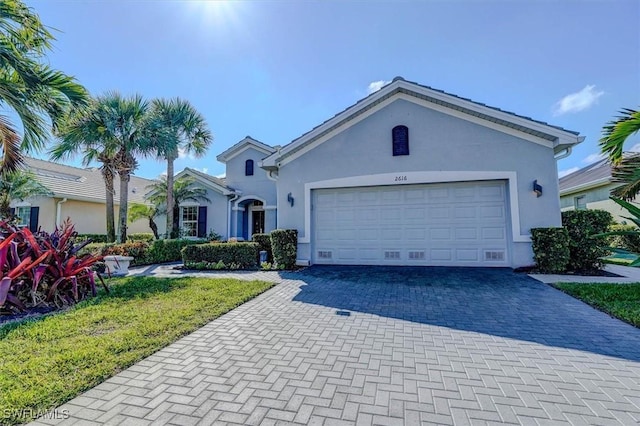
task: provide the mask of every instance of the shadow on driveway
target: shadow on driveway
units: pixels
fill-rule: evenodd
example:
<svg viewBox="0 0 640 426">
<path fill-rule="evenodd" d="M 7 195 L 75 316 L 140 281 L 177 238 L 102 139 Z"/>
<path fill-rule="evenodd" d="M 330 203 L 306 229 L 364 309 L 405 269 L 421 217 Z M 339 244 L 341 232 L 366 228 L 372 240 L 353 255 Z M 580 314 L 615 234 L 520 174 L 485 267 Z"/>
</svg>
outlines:
<svg viewBox="0 0 640 426">
<path fill-rule="evenodd" d="M 368 267 L 314 266 L 294 274 L 283 274 L 288 278 L 300 280 L 306 283 L 292 300 L 335 308 L 337 315 L 349 315 L 348 310 L 426 324 L 533 342 L 556 347 L 574 349 L 636 361 L 640 361 L 640 330 L 594 309 L 578 300 L 523 274 L 518 274 L 507 268 L 402 267 Z"/>
</svg>

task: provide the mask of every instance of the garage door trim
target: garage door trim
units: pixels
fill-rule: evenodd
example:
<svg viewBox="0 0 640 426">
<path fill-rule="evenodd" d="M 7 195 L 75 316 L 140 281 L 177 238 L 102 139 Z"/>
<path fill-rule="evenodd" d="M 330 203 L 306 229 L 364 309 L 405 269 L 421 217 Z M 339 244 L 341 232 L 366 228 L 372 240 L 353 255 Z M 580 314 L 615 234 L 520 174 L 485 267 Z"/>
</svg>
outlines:
<svg viewBox="0 0 640 426">
<path fill-rule="evenodd" d="M 313 189 L 339 188 L 377 186 L 404 185 L 435 183 L 496 180 L 506 180 L 508 184 L 508 201 L 511 223 L 512 238 L 513 242 L 530 242 L 530 235 L 521 235 L 517 186 L 517 175 L 515 171 L 424 171 L 420 172 L 400 172 L 358 176 L 305 183 L 304 211 L 304 235 L 299 238 L 299 243 L 306 244 L 311 244 L 311 226 L 312 218 L 311 211 L 312 197 L 311 193 Z"/>
</svg>

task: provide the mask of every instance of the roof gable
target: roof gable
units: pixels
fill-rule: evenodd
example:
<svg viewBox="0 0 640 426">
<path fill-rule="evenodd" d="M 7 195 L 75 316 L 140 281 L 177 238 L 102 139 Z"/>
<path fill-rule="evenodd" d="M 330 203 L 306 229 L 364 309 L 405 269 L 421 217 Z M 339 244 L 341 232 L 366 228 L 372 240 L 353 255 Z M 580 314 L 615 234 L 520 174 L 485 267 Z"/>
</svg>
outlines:
<svg viewBox="0 0 640 426">
<path fill-rule="evenodd" d="M 184 176 L 190 176 L 194 178 L 198 182 L 224 195 L 229 195 L 235 193 L 233 189 L 227 186 L 223 180 L 210 175 L 188 167 L 187 167 L 174 177 L 177 179 Z"/>
<path fill-rule="evenodd" d="M 276 152 L 276 148 L 272 147 L 254 139 L 247 135 L 246 137 L 228 149 L 217 156 L 216 159 L 221 162 L 225 163 L 246 150 L 250 148 L 253 148 L 260 152 L 264 153 L 266 157 Z"/>
<path fill-rule="evenodd" d="M 571 131 L 523 116 L 479 103 L 439 90 L 396 77 L 391 83 L 348 108 L 301 136 L 263 160 L 262 167 L 273 170 L 305 153 L 340 132 L 355 124 L 398 99 L 403 99 L 451 115 L 508 133 L 533 142 L 542 144 L 554 149 L 554 152 L 560 152 L 584 140 L 577 132 Z"/>
</svg>

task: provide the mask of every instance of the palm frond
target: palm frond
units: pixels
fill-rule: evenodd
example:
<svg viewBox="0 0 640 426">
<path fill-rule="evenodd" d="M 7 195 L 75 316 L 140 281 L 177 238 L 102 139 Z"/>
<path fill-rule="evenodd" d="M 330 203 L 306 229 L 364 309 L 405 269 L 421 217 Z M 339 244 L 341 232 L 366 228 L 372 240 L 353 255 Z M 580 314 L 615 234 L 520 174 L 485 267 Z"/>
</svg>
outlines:
<svg viewBox="0 0 640 426">
<path fill-rule="evenodd" d="M 618 183 L 622 184 L 611 191 L 612 195 L 627 201 L 632 201 L 640 191 L 640 153 L 636 154 L 626 155 L 622 158 L 621 162 L 613 166 L 612 171 L 612 181 Z"/>
<path fill-rule="evenodd" d="M 625 141 L 632 135 L 636 133 L 640 130 L 640 111 L 626 108 L 620 111 L 620 115 L 614 120 L 607 123 L 603 128 L 603 134 L 599 142 L 602 153 L 607 155 L 613 164 L 617 164 L 621 162 L 623 158 L 623 146 Z"/>
</svg>

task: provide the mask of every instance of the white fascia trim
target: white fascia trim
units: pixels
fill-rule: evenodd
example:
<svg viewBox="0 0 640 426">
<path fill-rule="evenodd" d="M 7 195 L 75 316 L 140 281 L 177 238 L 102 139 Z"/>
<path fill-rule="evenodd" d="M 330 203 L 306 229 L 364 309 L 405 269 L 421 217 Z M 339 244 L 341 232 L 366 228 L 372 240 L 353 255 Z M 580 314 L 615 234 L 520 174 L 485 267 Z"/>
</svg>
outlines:
<svg viewBox="0 0 640 426">
<path fill-rule="evenodd" d="M 402 86 L 406 89 L 418 93 L 461 107 L 505 121 L 512 123 L 559 138 L 567 138 L 573 142 L 570 143 L 575 144 L 579 143 L 579 136 L 569 132 L 558 129 L 552 126 L 540 123 L 502 111 L 498 111 L 492 108 L 480 105 L 474 102 L 420 86 L 404 81 Z"/>
<path fill-rule="evenodd" d="M 551 149 L 554 147 L 554 142 L 511 128 L 459 111 L 415 97 L 401 93 L 398 94 L 379 103 L 379 104 L 333 130 L 317 140 L 284 159 L 277 164 L 278 167 L 284 166 L 310 151 L 340 133 L 344 131 L 394 102 L 398 100 L 403 100 L 470 122 L 531 142 L 544 146 Z"/>
<path fill-rule="evenodd" d="M 612 179 L 610 177 L 606 177 L 598 180 L 587 183 L 562 190 L 559 195 L 564 196 L 569 195 L 574 193 L 591 189 L 611 183 L 612 183 Z"/>
<path fill-rule="evenodd" d="M 183 176 L 187 174 L 193 178 L 200 183 L 216 191 L 225 196 L 235 194 L 234 192 L 224 187 L 214 183 L 206 180 L 197 175 L 193 174 L 188 171 L 182 171 L 175 177 L 177 178 Z"/>
<path fill-rule="evenodd" d="M 248 149 L 252 148 L 267 155 L 267 156 L 275 152 L 253 144 L 247 143 L 248 144 L 225 156 L 220 155 L 216 157 L 217 160 L 225 163 L 239 155 Z"/>
<path fill-rule="evenodd" d="M 507 180 L 509 184 L 509 197 L 513 242 L 530 242 L 530 235 L 521 235 L 517 186 L 517 173 L 513 171 L 423 171 L 419 172 L 403 172 L 358 176 L 305 183 L 304 222 L 304 237 L 299 238 L 298 243 L 311 243 L 311 191 L 315 189 L 378 186 L 387 186 L 436 183 L 493 180 Z M 401 176 L 407 180 L 396 181 L 396 177 Z"/>
<path fill-rule="evenodd" d="M 489 116 L 548 134 L 557 138 L 555 142 L 548 141 L 523 132 L 512 130 L 518 132 L 520 138 L 522 134 L 544 141 L 554 147 L 560 144 L 574 145 L 583 141 L 584 137 L 547 125 L 522 118 L 465 100 L 452 95 L 439 92 L 402 80 L 396 80 L 369 97 L 341 113 L 310 132 L 294 141 L 279 151 L 275 152 L 263 160 L 263 166 L 268 167 L 277 167 L 276 160 L 283 155 L 307 141 L 315 137 L 356 112 L 366 108 L 391 92 L 399 88 L 410 91 Z M 399 93 L 389 99 L 395 100 L 397 96 L 410 97 L 414 103 L 419 98 Z M 487 120 L 476 118 L 484 125 L 491 122 Z M 437 104 L 422 100 L 432 108 Z M 440 106 L 450 114 L 453 109 Z M 511 129 L 508 127 L 495 124 L 502 129 Z M 380 105 L 388 105 L 387 99 Z M 457 112 L 469 117 L 467 113 Z M 280 163 L 285 164 L 286 159 Z M 378 107 L 372 109 L 378 111 Z M 365 116 L 371 115 L 365 112 Z"/>
</svg>

